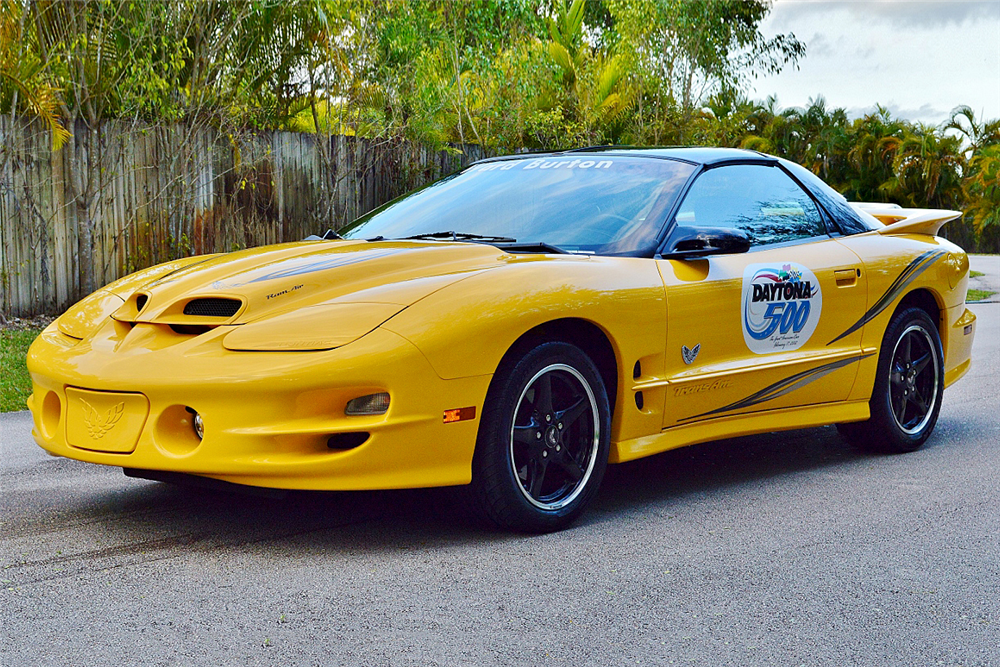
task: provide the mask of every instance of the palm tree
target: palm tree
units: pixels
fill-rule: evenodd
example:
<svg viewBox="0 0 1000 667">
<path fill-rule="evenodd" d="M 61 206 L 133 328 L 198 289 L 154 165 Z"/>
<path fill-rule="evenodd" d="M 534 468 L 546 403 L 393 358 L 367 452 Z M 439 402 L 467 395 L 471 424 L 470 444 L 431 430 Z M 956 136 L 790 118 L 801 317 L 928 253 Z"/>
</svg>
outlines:
<svg viewBox="0 0 1000 667">
<path fill-rule="evenodd" d="M 970 159 L 981 152 L 986 146 L 1000 144 L 1000 118 L 987 121 L 978 121 L 971 107 L 963 105 L 955 108 L 951 113 L 949 120 L 943 126 L 943 130 L 954 130 L 969 143 L 965 151 L 966 158 Z"/>
<path fill-rule="evenodd" d="M 882 186 L 887 192 L 915 207 L 953 208 L 960 203 L 962 173 L 966 163 L 961 150 L 961 141 L 956 137 L 939 134 L 934 127 L 918 124 L 913 131 L 906 134 L 901 138 L 893 138 L 885 143 L 896 151 L 893 166 L 896 175 Z"/>
<path fill-rule="evenodd" d="M 30 44 L 29 35 L 25 34 L 26 17 L 22 3 L 4 0 L 0 5 L 0 112 L 8 112 L 13 116 L 21 108 L 37 116 L 48 126 L 52 139 L 53 150 L 59 149 L 70 136 L 60 119 L 58 91 L 49 81 L 46 63 L 42 61 Z"/>
<path fill-rule="evenodd" d="M 567 105 L 587 132 L 589 141 L 604 139 L 616 140 L 621 132 L 620 122 L 637 101 L 638 91 L 629 84 L 622 58 L 602 51 L 593 52 L 583 39 L 583 26 L 584 0 L 575 0 L 569 6 L 562 0 L 556 7 L 556 15 L 548 21 L 551 40 L 548 44 L 549 55 L 559 70 Z"/>
<path fill-rule="evenodd" d="M 970 203 L 965 212 L 971 216 L 974 227 L 981 235 L 988 227 L 1000 227 L 1000 144 L 993 144 L 985 147 L 969 161 L 970 173 L 963 184 L 964 193 Z"/>
<path fill-rule="evenodd" d="M 844 186 L 844 194 L 852 199 L 860 201 L 886 201 L 888 196 L 882 186 L 895 176 L 893 165 L 900 139 L 907 130 L 906 124 L 894 119 L 886 108 L 879 106 L 876 111 L 854 121 L 848 132 L 847 168 L 848 173 Z"/>
</svg>

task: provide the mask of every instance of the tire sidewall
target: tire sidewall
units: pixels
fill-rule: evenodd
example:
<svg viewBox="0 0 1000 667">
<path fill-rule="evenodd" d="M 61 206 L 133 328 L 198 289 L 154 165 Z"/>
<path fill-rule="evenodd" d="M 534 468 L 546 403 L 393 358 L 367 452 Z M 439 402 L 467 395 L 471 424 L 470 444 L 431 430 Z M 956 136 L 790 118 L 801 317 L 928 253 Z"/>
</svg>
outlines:
<svg viewBox="0 0 1000 667">
<path fill-rule="evenodd" d="M 549 532 L 567 526 L 579 516 L 597 492 L 606 468 L 610 445 L 610 407 L 605 386 L 597 367 L 583 351 L 569 343 L 547 342 L 537 346 L 512 363 L 501 365 L 488 393 L 473 462 L 473 487 L 479 489 L 485 512 L 494 522 L 504 527 L 531 532 Z M 525 498 L 510 459 L 510 436 L 518 403 L 530 380 L 541 370 L 553 364 L 564 364 L 578 371 L 590 387 L 597 405 L 599 434 L 595 464 L 584 488 L 574 500 L 559 509 L 547 510 L 533 505 Z"/>
<path fill-rule="evenodd" d="M 884 449 L 893 453 L 914 451 L 924 443 L 933 431 L 940 412 L 944 386 L 944 369 L 942 344 L 935 324 L 924 310 L 919 308 L 909 308 L 895 315 L 884 335 L 879 358 L 876 380 L 870 404 L 871 420 L 879 429 Z M 938 380 L 931 414 L 923 428 L 912 434 L 904 431 L 898 424 L 893 414 L 890 395 L 890 381 L 894 351 L 902 335 L 913 325 L 918 325 L 929 335 L 938 371 Z"/>
</svg>

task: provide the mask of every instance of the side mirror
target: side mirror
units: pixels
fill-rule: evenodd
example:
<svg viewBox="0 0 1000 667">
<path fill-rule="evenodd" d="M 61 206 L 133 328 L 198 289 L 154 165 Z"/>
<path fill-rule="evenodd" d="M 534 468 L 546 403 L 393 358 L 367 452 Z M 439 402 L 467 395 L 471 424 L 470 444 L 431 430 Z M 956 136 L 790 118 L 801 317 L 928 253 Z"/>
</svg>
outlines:
<svg viewBox="0 0 1000 667">
<path fill-rule="evenodd" d="M 669 247 L 662 257 L 675 259 L 698 258 L 711 255 L 745 253 L 751 248 L 750 238 L 742 230 L 727 228 L 701 227 L 684 227 L 678 226 L 673 230 Z"/>
</svg>

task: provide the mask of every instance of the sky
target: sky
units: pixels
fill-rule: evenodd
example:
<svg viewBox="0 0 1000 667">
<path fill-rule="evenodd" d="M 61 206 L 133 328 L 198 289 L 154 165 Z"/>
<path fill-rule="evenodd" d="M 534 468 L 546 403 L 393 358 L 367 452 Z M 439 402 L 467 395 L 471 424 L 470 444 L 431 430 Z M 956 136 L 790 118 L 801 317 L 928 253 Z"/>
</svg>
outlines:
<svg viewBox="0 0 1000 667">
<path fill-rule="evenodd" d="M 952 108 L 962 104 L 970 105 L 978 118 L 1000 119 L 1000 0 L 971 2 L 953 1 L 870 0 L 864 3 L 823 0 L 776 0 L 761 29 L 765 36 L 791 32 L 806 45 L 806 54 L 799 62 L 799 70 L 787 65 L 779 74 L 758 78 L 753 84 L 752 98 L 761 100 L 776 93 L 779 108 L 807 105 L 810 98 L 825 97 L 828 108 L 844 107 L 851 118 L 862 116 L 880 103 L 896 116 L 935 125 L 947 119 Z"/>
</svg>

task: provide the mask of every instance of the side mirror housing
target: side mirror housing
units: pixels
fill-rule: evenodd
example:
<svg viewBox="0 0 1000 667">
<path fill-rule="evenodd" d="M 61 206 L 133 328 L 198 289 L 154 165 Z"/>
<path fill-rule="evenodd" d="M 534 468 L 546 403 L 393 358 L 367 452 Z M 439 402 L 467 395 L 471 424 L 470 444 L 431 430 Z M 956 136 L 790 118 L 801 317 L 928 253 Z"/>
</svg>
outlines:
<svg viewBox="0 0 1000 667">
<path fill-rule="evenodd" d="M 666 253 L 661 256 L 665 258 L 679 259 L 704 257 L 709 255 L 746 253 L 752 246 L 749 237 L 741 230 L 726 228 L 704 227 L 685 227 L 677 226 L 671 235 L 671 240 Z"/>
</svg>

